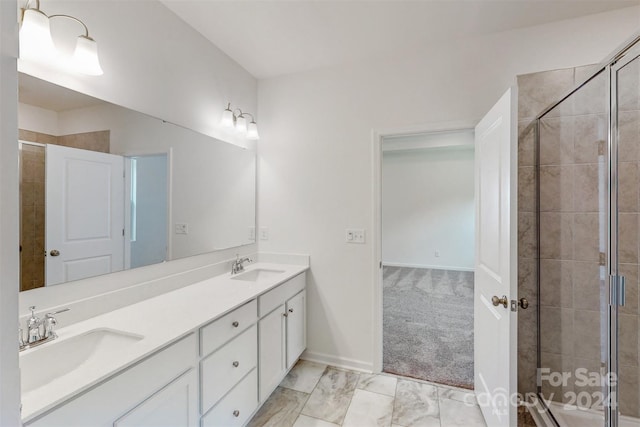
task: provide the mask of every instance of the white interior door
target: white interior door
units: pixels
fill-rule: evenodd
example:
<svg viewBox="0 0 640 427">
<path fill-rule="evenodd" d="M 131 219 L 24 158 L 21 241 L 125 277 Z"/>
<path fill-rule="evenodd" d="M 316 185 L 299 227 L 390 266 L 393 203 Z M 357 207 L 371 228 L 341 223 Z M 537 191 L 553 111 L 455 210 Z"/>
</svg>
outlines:
<svg viewBox="0 0 640 427">
<path fill-rule="evenodd" d="M 115 155 L 48 144 L 46 150 L 46 213 L 45 234 L 46 266 L 45 279 L 47 286 L 122 270 L 124 257 L 124 198 L 123 157 Z"/>
<path fill-rule="evenodd" d="M 475 129 L 476 159 L 475 169 L 476 189 L 476 246 L 474 311 L 475 357 L 475 391 L 488 427 L 517 425 L 517 413 L 515 405 L 511 404 L 517 391 L 517 312 L 511 310 L 511 300 L 517 300 L 517 231 L 516 227 L 517 213 L 516 200 L 517 134 L 516 99 L 515 89 L 509 89 L 480 122 Z"/>
</svg>

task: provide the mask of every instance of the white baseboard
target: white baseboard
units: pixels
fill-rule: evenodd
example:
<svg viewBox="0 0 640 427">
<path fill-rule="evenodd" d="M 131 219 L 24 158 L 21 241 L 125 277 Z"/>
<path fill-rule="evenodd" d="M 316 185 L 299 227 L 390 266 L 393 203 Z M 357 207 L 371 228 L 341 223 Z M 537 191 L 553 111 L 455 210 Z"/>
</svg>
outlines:
<svg viewBox="0 0 640 427">
<path fill-rule="evenodd" d="M 344 369 L 367 373 L 373 373 L 373 364 L 370 362 L 366 362 L 358 360 L 346 358 L 307 350 L 302 354 L 301 359 L 309 361 L 328 365 Z"/>
<path fill-rule="evenodd" d="M 430 265 L 418 264 L 397 263 L 393 262 L 383 262 L 383 266 L 396 267 L 414 268 L 433 269 L 444 270 L 457 271 L 461 271 L 474 272 L 474 268 L 451 266 Z"/>
</svg>

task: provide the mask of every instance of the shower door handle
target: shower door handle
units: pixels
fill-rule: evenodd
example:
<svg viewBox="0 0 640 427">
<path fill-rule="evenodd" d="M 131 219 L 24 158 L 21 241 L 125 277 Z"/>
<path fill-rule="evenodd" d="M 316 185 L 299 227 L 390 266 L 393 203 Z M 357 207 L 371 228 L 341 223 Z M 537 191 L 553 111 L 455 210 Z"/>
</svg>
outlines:
<svg viewBox="0 0 640 427">
<path fill-rule="evenodd" d="M 491 300 L 494 306 L 504 305 L 504 308 L 508 308 L 509 301 L 506 295 L 503 295 L 502 299 L 497 296 L 493 296 Z"/>
<path fill-rule="evenodd" d="M 625 276 L 619 276 L 611 275 L 610 278 L 610 305 L 624 306 L 626 301 L 626 281 Z"/>
</svg>

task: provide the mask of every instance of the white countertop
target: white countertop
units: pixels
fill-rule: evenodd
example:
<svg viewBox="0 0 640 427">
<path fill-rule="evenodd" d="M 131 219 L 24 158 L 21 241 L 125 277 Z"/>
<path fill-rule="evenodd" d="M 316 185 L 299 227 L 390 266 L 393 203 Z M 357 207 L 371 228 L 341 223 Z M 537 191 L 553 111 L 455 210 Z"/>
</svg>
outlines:
<svg viewBox="0 0 640 427">
<path fill-rule="evenodd" d="M 296 265 L 259 262 L 246 267 L 245 271 L 261 269 L 284 270 L 276 276 L 252 282 L 231 279 L 230 273 L 223 274 L 80 322 L 58 329 L 58 338 L 37 348 L 25 350 L 21 355 L 44 350 L 48 347 L 92 330 L 106 328 L 144 336 L 141 340 L 122 348 L 115 348 L 97 361 L 84 363 L 71 373 L 58 378 L 37 389 L 22 394 L 22 421 L 26 422 L 137 362 L 173 342 L 195 331 L 200 327 L 225 314 L 308 269 L 308 265 Z"/>
</svg>

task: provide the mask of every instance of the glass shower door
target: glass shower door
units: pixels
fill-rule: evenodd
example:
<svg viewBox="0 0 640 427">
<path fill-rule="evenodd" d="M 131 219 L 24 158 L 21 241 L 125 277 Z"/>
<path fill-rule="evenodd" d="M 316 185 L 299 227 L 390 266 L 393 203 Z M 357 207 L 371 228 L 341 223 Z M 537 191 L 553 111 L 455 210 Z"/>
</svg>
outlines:
<svg viewBox="0 0 640 427">
<path fill-rule="evenodd" d="M 605 402 L 608 391 L 600 380 L 605 374 L 608 356 L 608 333 L 609 317 L 608 294 L 608 238 L 609 155 L 607 143 L 608 119 L 607 74 L 603 71 L 584 84 L 539 119 L 538 167 L 539 257 L 539 316 L 540 320 L 539 349 L 539 391 L 559 426 L 585 426 L 585 415 L 593 425 L 605 425 Z"/>
<path fill-rule="evenodd" d="M 612 155 L 613 159 L 612 179 L 616 179 L 617 193 L 612 196 L 612 216 L 617 215 L 617 221 L 612 218 L 612 273 L 624 277 L 624 290 L 620 290 L 618 305 L 612 308 L 612 328 L 611 355 L 612 371 L 617 371 L 617 395 L 619 414 L 619 426 L 632 425 L 640 425 L 639 316 L 639 297 L 638 293 L 640 257 L 640 192 L 639 188 L 640 176 L 640 49 L 635 46 L 611 68 Z M 612 427 L 617 427 L 614 415 Z"/>
</svg>

